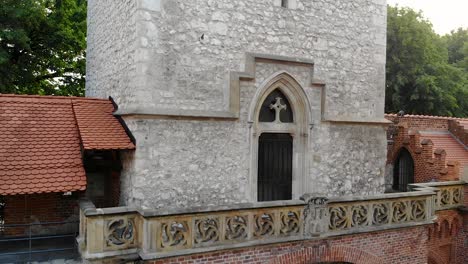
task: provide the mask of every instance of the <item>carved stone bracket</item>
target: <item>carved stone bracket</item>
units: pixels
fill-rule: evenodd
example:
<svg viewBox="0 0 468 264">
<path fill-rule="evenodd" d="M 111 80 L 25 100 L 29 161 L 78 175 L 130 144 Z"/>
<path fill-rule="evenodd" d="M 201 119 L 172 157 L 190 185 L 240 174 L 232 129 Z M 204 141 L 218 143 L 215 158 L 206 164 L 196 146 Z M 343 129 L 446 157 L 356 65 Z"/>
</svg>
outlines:
<svg viewBox="0 0 468 264">
<path fill-rule="evenodd" d="M 300 198 L 307 203 L 304 210 L 304 236 L 307 237 L 319 236 L 327 232 L 328 230 L 329 215 L 327 205 L 328 207 L 328 198 L 321 195 L 311 194 L 306 194 Z"/>
</svg>

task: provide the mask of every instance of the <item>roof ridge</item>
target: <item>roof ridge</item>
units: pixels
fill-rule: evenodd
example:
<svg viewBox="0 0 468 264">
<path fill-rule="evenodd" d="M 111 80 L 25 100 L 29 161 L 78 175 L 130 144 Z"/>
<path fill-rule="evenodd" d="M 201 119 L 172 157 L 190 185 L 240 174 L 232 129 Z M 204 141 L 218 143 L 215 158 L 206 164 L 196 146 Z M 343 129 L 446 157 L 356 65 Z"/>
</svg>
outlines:
<svg viewBox="0 0 468 264">
<path fill-rule="evenodd" d="M 15 94 L 4 94 L 0 93 L 0 97 L 7 98 L 11 98 L 40 99 L 45 99 L 66 100 L 74 100 L 95 101 L 109 101 L 109 99 L 100 98 L 88 97 L 68 96 L 47 95 L 35 95 Z"/>
<path fill-rule="evenodd" d="M 459 118 L 459 117 L 438 116 L 428 115 L 419 115 L 405 114 L 405 115 L 401 117 L 405 118 L 412 117 L 432 119 L 440 119 L 459 120 L 464 120 L 468 121 L 468 117 Z M 398 114 L 388 113 L 386 113 L 385 116 L 394 117 L 398 117 Z"/>
</svg>

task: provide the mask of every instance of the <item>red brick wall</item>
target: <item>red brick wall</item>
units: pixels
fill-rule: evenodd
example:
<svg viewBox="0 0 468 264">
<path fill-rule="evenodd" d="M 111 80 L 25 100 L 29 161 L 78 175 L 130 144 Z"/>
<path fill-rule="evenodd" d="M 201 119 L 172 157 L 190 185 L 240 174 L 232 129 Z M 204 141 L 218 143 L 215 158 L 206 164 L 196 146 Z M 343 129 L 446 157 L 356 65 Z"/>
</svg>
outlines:
<svg viewBox="0 0 468 264">
<path fill-rule="evenodd" d="M 427 263 L 428 252 L 427 241 L 427 227 L 424 226 L 409 228 L 386 231 L 346 236 L 331 239 L 312 241 L 305 241 L 290 243 L 284 243 L 233 250 L 229 250 L 185 256 L 170 258 L 154 261 L 147 261 L 148 264 L 172 264 L 205 263 L 209 264 L 218 263 L 250 263 L 293 264 L 327 262 L 349 262 L 359 264 L 363 263 L 376 264 L 391 264 L 410 263 L 412 264 Z"/>
<path fill-rule="evenodd" d="M 458 260 L 463 260 L 462 263 L 468 263 L 468 212 L 463 213 L 463 221 L 462 230 L 461 230 L 459 235 L 457 238 L 457 252 L 463 252 L 458 255 Z"/>
<path fill-rule="evenodd" d="M 404 117 L 397 117 L 397 115 L 387 114 L 385 118 L 395 123 L 406 124 L 410 130 L 440 130 L 447 131 L 449 128 L 449 121 L 453 118 L 445 117 L 421 116 L 416 116 L 408 115 Z"/>
<path fill-rule="evenodd" d="M 429 263 L 444 263 L 463 264 L 465 252 L 468 248 L 465 248 L 464 242 L 465 234 L 463 230 L 463 217 L 455 210 L 437 211 L 437 221 L 433 226 L 429 228 L 429 239 L 428 243 L 429 251 Z"/>
<path fill-rule="evenodd" d="M 41 194 L 23 195 L 5 196 L 5 206 L 4 211 L 5 225 L 14 224 L 21 224 L 35 222 L 60 222 L 68 220 L 78 219 L 78 199 L 83 193 L 74 193 L 70 196 L 65 196 L 61 193 L 52 193 L 50 194 Z M 66 231 L 77 224 L 69 224 L 67 225 L 62 225 L 34 226 L 32 232 L 36 234 L 44 232 L 47 230 L 60 232 L 60 230 Z M 7 236 L 28 234 L 29 229 L 24 227 L 16 227 L 12 228 L 8 227 L 5 230 L 5 235 Z"/>
<path fill-rule="evenodd" d="M 393 143 L 388 145 L 387 158 L 387 164 L 395 164 L 395 162 L 401 149 L 405 148 L 410 152 L 414 162 L 414 175 L 416 183 L 420 183 L 429 182 L 433 180 L 445 181 L 456 180 L 459 178 L 459 174 L 460 166 L 458 162 L 446 162 L 446 154 L 444 150 L 438 149 L 434 150 L 432 142 L 429 140 L 420 140 L 420 135 L 416 133 L 409 134 L 408 128 L 405 124 L 401 124 L 396 127 L 397 134 L 393 139 Z"/>
<path fill-rule="evenodd" d="M 465 130 L 465 129 L 464 125 L 460 124 L 460 122 L 456 120 L 450 120 L 449 123 L 449 131 L 464 144 L 468 146 L 468 130 Z"/>
</svg>

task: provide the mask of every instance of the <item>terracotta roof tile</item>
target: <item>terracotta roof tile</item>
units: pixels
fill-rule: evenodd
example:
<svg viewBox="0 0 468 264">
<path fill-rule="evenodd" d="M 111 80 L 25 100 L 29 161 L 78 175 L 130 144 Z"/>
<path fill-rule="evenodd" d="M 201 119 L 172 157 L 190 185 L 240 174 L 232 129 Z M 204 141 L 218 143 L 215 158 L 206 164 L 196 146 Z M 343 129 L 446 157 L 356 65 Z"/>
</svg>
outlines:
<svg viewBox="0 0 468 264">
<path fill-rule="evenodd" d="M 5 195 L 86 190 L 86 178 L 81 155 L 81 148 L 106 150 L 117 149 L 134 149 L 135 147 L 119 122 L 112 114 L 114 108 L 110 100 L 69 97 L 6 95 L 0 95 L 0 195 Z M 80 134 L 78 127 L 89 128 Z"/>
<path fill-rule="evenodd" d="M 108 100 L 103 100 L 98 102 L 86 100 L 73 100 L 73 106 L 84 149 L 93 150 L 120 149 L 135 149 L 135 146 L 130 139 L 118 120 L 118 119 L 113 116 L 115 109 L 112 103 Z"/>
<path fill-rule="evenodd" d="M 468 122 L 468 118 L 460 118 L 443 116 L 439 116 L 423 115 L 414 115 L 406 114 L 402 117 L 409 118 L 417 118 L 436 119 L 440 119 L 453 120 L 457 120 L 464 121 Z M 385 117 L 396 117 L 399 115 L 395 114 L 385 114 Z"/>
</svg>

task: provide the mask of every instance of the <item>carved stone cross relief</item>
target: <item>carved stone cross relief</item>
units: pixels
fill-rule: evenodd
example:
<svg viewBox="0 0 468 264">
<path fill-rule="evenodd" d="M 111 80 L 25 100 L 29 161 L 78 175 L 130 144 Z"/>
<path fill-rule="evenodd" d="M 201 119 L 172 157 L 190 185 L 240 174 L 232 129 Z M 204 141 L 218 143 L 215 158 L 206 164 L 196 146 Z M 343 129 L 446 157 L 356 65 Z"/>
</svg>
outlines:
<svg viewBox="0 0 468 264">
<path fill-rule="evenodd" d="M 281 97 L 277 97 L 275 103 L 276 104 L 272 104 L 268 107 L 270 107 L 270 109 L 274 109 L 275 111 L 275 123 L 280 123 L 280 112 L 287 109 L 287 105 L 282 104 L 281 102 L 282 98 Z"/>
</svg>

